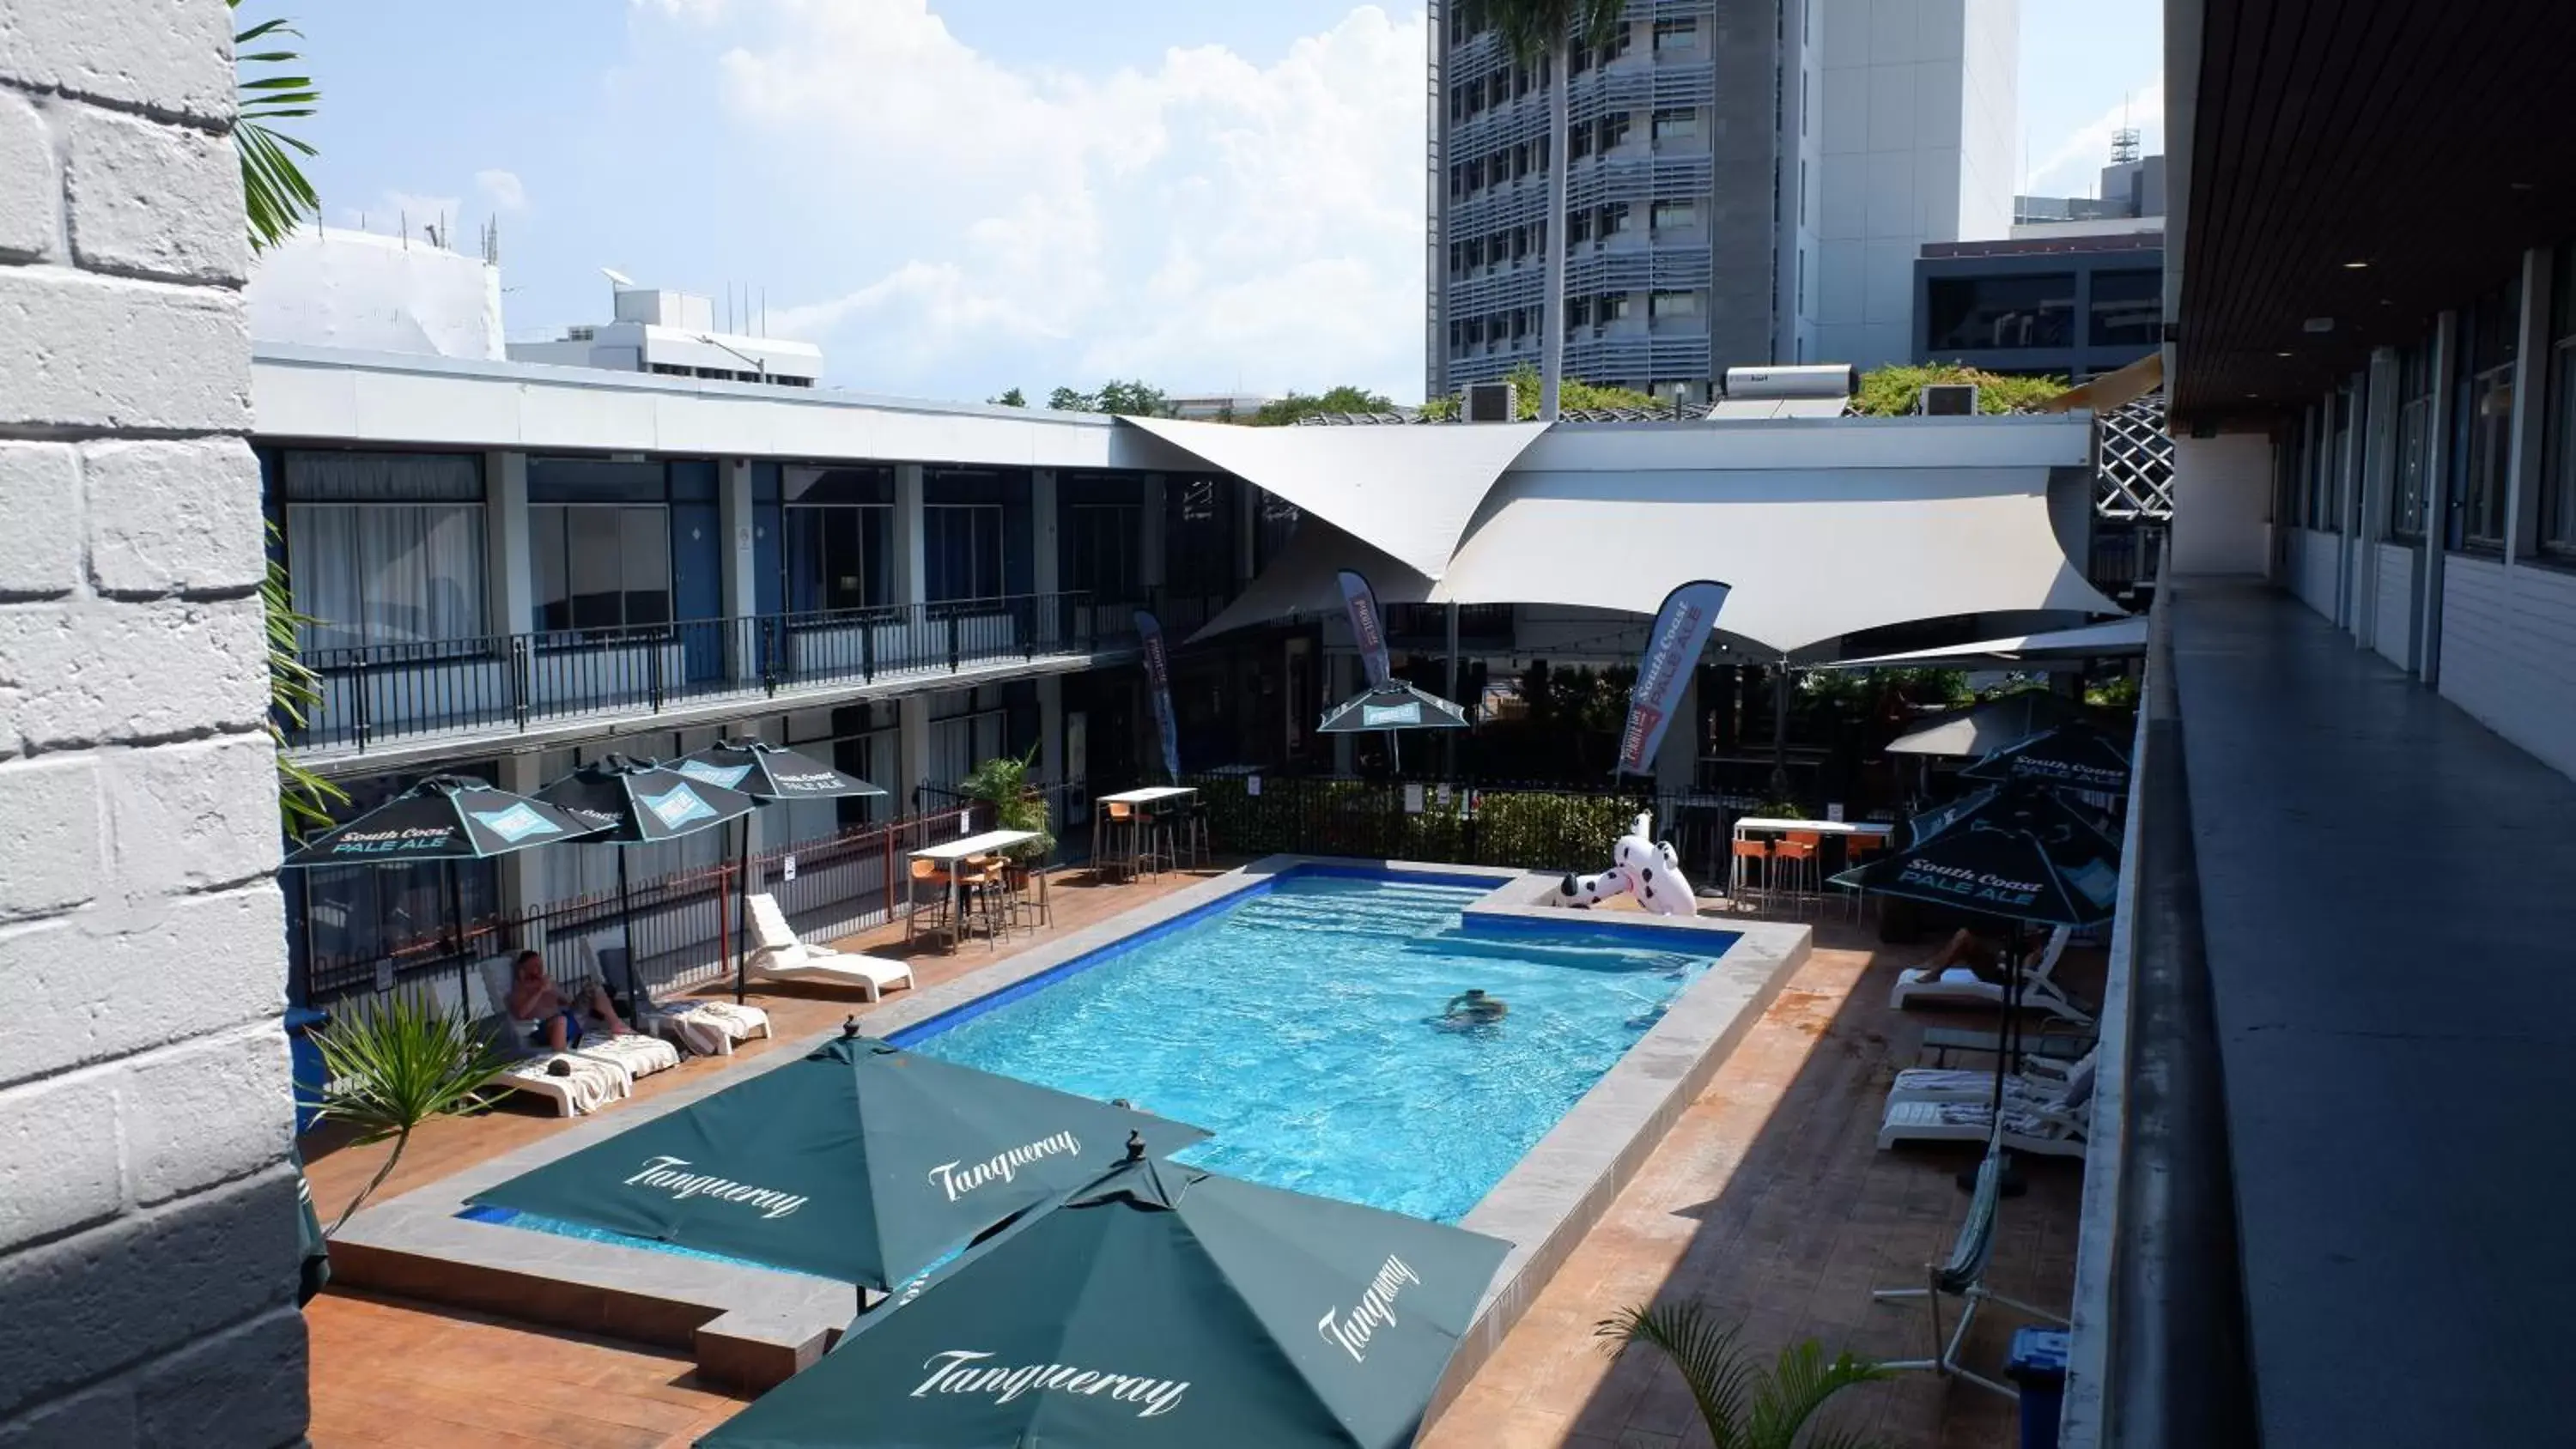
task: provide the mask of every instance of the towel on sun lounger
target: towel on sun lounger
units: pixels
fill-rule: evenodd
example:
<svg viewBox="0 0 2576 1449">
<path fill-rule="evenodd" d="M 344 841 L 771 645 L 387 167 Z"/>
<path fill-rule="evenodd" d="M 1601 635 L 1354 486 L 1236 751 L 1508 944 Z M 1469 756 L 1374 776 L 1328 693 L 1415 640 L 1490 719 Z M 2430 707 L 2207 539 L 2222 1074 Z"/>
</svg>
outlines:
<svg viewBox="0 0 2576 1449">
<path fill-rule="evenodd" d="M 691 1054 L 712 1055 L 727 1053 L 732 1043 L 746 1040 L 756 1034 L 766 1034 L 769 1020 L 762 1009 L 720 1001 L 681 1000 L 660 1006 L 658 1020 L 667 1024 Z"/>
<path fill-rule="evenodd" d="M 630 1080 L 679 1065 L 681 1060 L 679 1050 L 669 1042 L 641 1033 L 587 1038 L 574 1054 L 604 1060 L 623 1070 Z"/>
<path fill-rule="evenodd" d="M 570 1053 L 549 1053 L 536 1056 L 509 1068 L 509 1075 L 561 1086 L 568 1096 L 575 1115 L 587 1114 L 631 1093 L 631 1075 L 613 1061 Z M 568 1065 L 569 1072 L 559 1075 L 550 1071 L 552 1064 L 559 1061 Z"/>
</svg>

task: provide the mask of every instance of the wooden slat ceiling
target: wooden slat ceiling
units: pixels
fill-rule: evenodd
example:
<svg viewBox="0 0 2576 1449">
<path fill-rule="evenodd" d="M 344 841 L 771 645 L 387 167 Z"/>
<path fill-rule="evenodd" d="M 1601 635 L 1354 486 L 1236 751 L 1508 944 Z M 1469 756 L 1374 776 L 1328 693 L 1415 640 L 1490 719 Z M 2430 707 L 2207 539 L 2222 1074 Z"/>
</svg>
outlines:
<svg viewBox="0 0 2576 1449">
<path fill-rule="evenodd" d="M 2441 309 L 2461 306 L 2513 276 L 2521 249 L 2576 237 L 2576 0 L 2170 0 L 2200 13 L 2202 41 L 2192 128 L 2171 408 L 2177 421 L 2228 423 L 2312 400 L 2365 362 L 2370 347 L 2419 341 Z M 2309 318 L 2332 318 L 2330 333 L 2306 332 Z"/>
</svg>

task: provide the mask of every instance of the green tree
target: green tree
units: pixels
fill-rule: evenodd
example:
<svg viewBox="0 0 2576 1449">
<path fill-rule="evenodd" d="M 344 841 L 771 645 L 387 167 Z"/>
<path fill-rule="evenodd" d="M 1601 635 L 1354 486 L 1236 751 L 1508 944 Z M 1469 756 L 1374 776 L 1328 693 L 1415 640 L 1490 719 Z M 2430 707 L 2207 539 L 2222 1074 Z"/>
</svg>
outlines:
<svg viewBox="0 0 2576 1449">
<path fill-rule="evenodd" d="M 334 1234 L 392 1174 L 414 1130 L 436 1116 L 474 1112 L 486 1105 L 485 1084 L 507 1064 L 490 1042 L 460 1016 L 436 1008 L 412 992 L 363 1008 L 313 1033 L 321 1055 L 326 1086 L 320 1105 L 321 1114 L 355 1129 L 354 1146 L 393 1143 L 378 1171 L 331 1225 Z"/>
<path fill-rule="evenodd" d="M 1345 383 L 1320 394 L 1307 394 L 1292 390 L 1285 396 L 1263 404 L 1251 420 L 1253 426 L 1287 426 L 1318 414 L 1379 413 L 1394 411 L 1396 405 L 1387 396 Z"/>
<path fill-rule="evenodd" d="M 301 58 L 291 49 L 254 47 L 298 34 L 284 20 L 271 19 L 236 32 L 237 110 L 232 131 L 241 173 L 248 240 L 254 252 L 270 248 L 289 236 L 298 222 L 318 211 L 318 198 L 297 159 L 317 154 L 312 146 L 277 129 L 269 123 L 312 116 L 320 94 L 308 77 L 290 74 L 245 75 L 239 68 L 251 66 L 294 67 Z M 274 549 L 259 591 L 264 608 L 271 707 L 267 727 L 278 748 L 281 821 L 289 839 L 330 821 L 330 807 L 349 798 L 335 785 L 285 755 L 287 727 L 300 727 L 322 700 L 319 677 L 299 659 L 300 632 L 315 621 L 294 610 L 289 579 Z"/>
<path fill-rule="evenodd" d="M 992 405 L 1023 408 L 1029 405 L 1021 388 L 1015 386 L 996 396 L 987 400 Z"/>
<path fill-rule="evenodd" d="M 1568 56 L 1573 45 L 1596 47 L 1610 44 L 1626 20 L 1627 0 L 1467 0 L 1466 18 L 1472 29 L 1497 29 L 1515 63 L 1533 69 L 1548 92 L 1550 105 L 1542 315 L 1540 343 L 1541 373 L 1537 417 L 1552 422 L 1560 415 L 1565 264 L 1564 221 L 1568 208 L 1569 134 Z"/>
<path fill-rule="evenodd" d="M 1098 411 L 1096 400 L 1093 396 L 1065 386 L 1057 386 L 1050 394 L 1046 405 L 1048 409 L 1060 411 L 1078 411 L 1085 412 Z"/>
<path fill-rule="evenodd" d="M 1792 1449 L 1826 1402 L 1848 1387 L 1889 1377 L 1886 1369 L 1845 1352 L 1828 1361 L 1812 1338 L 1782 1351 L 1775 1367 L 1766 1370 L 1755 1364 L 1740 1344 L 1741 1325 L 1720 1327 L 1702 1303 L 1686 1302 L 1626 1310 L 1596 1325 L 1595 1334 L 1612 1354 L 1641 1343 L 1663 1354 L 1673 1363 L 1693 1397 L 1714 1449 Z M 1819 1428 L 1804 1441 L 1808 1449 L 1861 1449 L 1866 1442 L 1852 1433 Z"/>
<path fill-rule="evenodd" d="M 1890 365 L 1862 375 L 1852 410 L 1870 416 L 1894 416 L 1915 413 L 1924 385 L 1964 382 L 1978 386 L 1980 414 L 2031 412 L 2041 403 L 2068 389 L 2065 378 L 2012 376 L 1987 372 L 1958 363 Z"/>
<path fill-rule="evenodd" d="M 1122 381 L 1114 379 L 1104 383 L 1094 398 L 1097 411 L 1114 415 L 1135 416 L 1169 416 L 1173 408 L 1166 394 L 1140 380 Z"/>
</svg>

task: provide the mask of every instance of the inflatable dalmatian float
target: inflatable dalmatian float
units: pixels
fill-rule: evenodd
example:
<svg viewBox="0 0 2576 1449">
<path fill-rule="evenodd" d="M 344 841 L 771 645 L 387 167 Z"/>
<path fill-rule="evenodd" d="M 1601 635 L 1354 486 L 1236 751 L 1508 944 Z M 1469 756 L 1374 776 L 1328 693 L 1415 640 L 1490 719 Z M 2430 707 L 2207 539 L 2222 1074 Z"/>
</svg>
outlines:
<svg viewBox="0 0 2576 1449">
<path fill-rule="evenodd" d="M 1559 905 L 1585 908 L 1634 890 L 1644 911 L 1670 916 L 1692 916 L 1697 910 L 1693 888 L 1680 869 L 1672 845 L 1651 840 L 1652 812 L 1638 813 L 1629 832 L 1615 843 L 1613 867 L 1597 875 L 1564 877 L 1557 892 Z"/>
</svg>

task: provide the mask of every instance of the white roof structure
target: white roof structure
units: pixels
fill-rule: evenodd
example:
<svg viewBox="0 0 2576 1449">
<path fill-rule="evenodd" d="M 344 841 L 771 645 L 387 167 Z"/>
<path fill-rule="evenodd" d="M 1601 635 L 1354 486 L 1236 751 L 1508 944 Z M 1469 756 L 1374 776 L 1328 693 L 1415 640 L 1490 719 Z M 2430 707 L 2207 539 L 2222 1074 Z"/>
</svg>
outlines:
<svg viewBox="0 0 2576 1449">
<path fill-rule="evenodd" d="M 1841 668 L 2010 667 L 2045 661 L 2143 655 L 2149 620 L 2139 615 L 2083 627 L 1838 661 L 1827 666 Z"/>
<path fill-rule="evenodd" d="M 1655 427 L 1492 425 L 1335 429 L 1254 429 L 1133 419 L 1140 426 L 1336 525 L 1284 554 L 1261 581 L 1200 634 L 1327 607 L 1335 568 L 1358 567 L 1388 600 L 1569 606 L 1651 615 L 1674 584 L 1705 577 L 1733 586 L 1719 631 L 1764 652 L 1791 655 L 1859 631 L 1926 618 L 2035 611 L 2119 614 L 2068 562 L 2051 517 L 2050 469 L 2082 467 L 2090 443 L 2088 418 L 1795 419 Z M 1385 565 L 1392 560 L 1435 586 L 1423 595 Z"/>
<path fill-rule="evenodd" d="M 1347 531 L 1431 579 L 1441 577 L 1472 515 L 1497 480 L 1548 427 L 1540 423 L 1376 428 L 1264 428 L 1135 416 L 1126 421 Z"/>
<path fill-rule="evenodd" d="M 1345 607 L 1337 576 L 1342 569 L 1355 569 L 1367 578 L 1380 604 L 1422 603 L 1430 593 L 1431 581 L 1398 559 L 1320 518 L 1302 522 L 1288 543 L 1246 590 L 1188 640 L 1194 642 L 1236 629 L 1292 617 L 1339 616 Z"/>
</svg>

